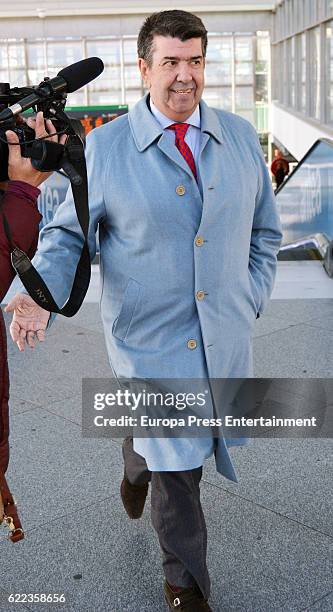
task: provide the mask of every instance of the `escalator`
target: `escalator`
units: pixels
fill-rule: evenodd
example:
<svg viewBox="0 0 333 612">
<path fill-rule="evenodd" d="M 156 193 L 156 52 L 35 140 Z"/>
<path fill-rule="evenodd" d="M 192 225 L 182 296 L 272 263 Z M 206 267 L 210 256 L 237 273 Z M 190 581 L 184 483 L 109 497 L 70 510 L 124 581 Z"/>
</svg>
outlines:
<svg viewBox="0 0 333 612">
<path fill-rule="evenodd" d="M 319 139 L 312 146 L 295 169 L 276 191 L 276 198 L 283 231 L 283 240 L 279 255 L 279 260 L 297 260 L 316 259 L 322 260 L 325 270 L 333 278 L 333 141 L 326 139 Z"/>
</svg>

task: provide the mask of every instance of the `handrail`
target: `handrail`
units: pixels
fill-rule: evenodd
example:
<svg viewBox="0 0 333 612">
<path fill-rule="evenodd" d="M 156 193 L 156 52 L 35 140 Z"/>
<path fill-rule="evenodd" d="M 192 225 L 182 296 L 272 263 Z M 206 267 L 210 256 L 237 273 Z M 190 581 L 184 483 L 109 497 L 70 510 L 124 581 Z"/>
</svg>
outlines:
<svg viewBox="0 0 333 612">
<path fill-rule="evenodd" d="M 280 247 L 280 252 L 287 251 L 302 246 L 308 245 L 313 247 L 317 250 L 320 255 L 322 259 L 324 259 L 328 248 L 330 243 L 329 239 L 325 234 L 321 233 L 316 233 L 314 234 L 310 234 L 306 236 L 302 237 L 290 243 L 284 245 Z"/>
<path fill-rule="evenodd" d="M 275 196 L 279 193 L 295 174 L 303 164 L 305 161 L 311 154 L 316 147 L 321 143 L 325 143 L 332 147 L 333 150 L 333 140 L 328 139 L 324 138 L 319 138 L 321 139 L 317 139 L 307 152 L 299 162 L 292 172 L 291 172 L 283 182 L 275 191 Z"/>
</svg>

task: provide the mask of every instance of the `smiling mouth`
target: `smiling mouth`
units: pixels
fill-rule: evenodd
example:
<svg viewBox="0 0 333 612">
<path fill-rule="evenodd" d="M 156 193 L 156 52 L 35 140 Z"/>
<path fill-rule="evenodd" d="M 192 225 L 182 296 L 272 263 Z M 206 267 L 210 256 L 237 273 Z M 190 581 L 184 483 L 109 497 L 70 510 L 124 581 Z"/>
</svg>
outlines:
<svg viewBox="0 0 333 612">
<path fill-rule="evenodd" d="M 188 94 L 192 92 L 193 90 L 193 88 L 188 88 L 190 89 L 181 89 L 177 90 L 171 89 L 171 91 L 177 94 L 183 95 L 184 94 Z"/>
</svg>

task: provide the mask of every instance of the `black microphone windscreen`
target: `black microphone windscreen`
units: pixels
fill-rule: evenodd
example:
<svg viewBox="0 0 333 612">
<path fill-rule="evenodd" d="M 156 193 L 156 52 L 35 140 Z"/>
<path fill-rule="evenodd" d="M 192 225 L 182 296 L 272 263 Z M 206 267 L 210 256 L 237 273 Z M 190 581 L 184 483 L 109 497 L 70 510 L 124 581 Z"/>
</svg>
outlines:
<svg viewBox="0 0 333 612">
<path fill-rule="evenodd" d="M 63 78 L 68 83 L 66 92 L 71 93 L 79 89 L 100 75 L 104 69 L 104 65 L 101 59 L 97 57 L 89 57 L 91 58 L 84 59 L 69 66 L 61 70 L 57 75 Z"/>
</svg>

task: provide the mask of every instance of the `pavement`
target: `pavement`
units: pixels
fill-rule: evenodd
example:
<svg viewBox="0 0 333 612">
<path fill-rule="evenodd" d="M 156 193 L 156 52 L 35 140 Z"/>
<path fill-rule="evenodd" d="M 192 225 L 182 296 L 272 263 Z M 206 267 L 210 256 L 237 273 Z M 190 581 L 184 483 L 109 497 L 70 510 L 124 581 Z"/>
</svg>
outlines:
<svg viewBox="0 0 333 612">
<path fill-rule="evenodd" d="M 98 283 L 95 269 L 88 298 L 77 315 L 71 319 L 59 317 L 38 349 L 20 354 L 13 344 L 9 344 L 11 383 L 11 460 L 8 477 L 17 501 L 26 535 L 25 541 L 14 545 L 5 540 L 5 530 L 0 527 L 0 610 L 88 612 L 152 612 L 165 610 L 162 589 L 163 576 L 158 541 L 150 522 L 150 498 L 140 521 L 129 521 L 118 496 L 122 475 L 121 440 L 83 438 L 81 424 L 81 381 L 83 377 L 110 377 L 97 300 Z M 212 583 L 211 607 L 216 612 L 328 612 L 333 610 L 332 552 L 333 548 L 333 444 L 331 439 L 282 439 L 266 437 L 253 439 L 250 445 L 230 450 L 240 481 L 237 485 L 219 475 L 212 460 L 205 464 L 201 493 L 208 531 L 208 562 Z M 333 279 L 328 279 L 318 261 L 303 262 L 279 262 L 275 290 L 266 311 L 256 322 L 253 341 L 256 377 L 298 378 L 300 387 L 291 400 L 301 402 L 312 398 L 327 412 L 333 410 L 332 393 L 320 393 L 313 378 L 333 378 Z M 10 593 L 64 594 L 66 603 L 10 603 L 7 599 Z M 287 396 L 286 380 L 276 381 L 275 393 Z"/>
</svg>

